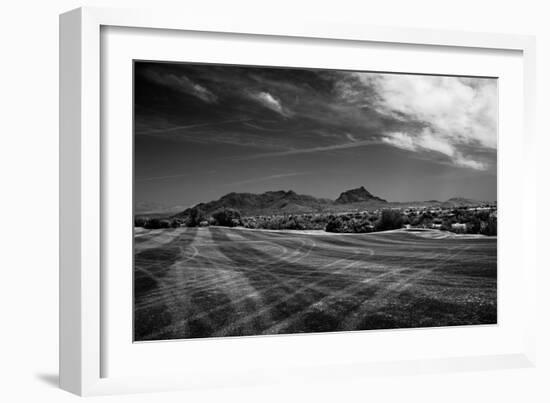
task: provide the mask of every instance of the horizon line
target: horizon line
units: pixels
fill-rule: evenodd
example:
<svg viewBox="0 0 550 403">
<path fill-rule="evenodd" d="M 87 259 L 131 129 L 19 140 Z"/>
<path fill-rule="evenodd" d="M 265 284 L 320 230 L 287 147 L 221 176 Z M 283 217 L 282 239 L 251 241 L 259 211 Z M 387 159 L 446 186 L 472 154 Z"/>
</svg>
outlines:
<svg viewBox="0 0 550 403">
<path fill-rule="evenodd" d="M 276 190 L 270 190 L 262 192 L 235 192 L 235 191 L 224 194 L 215 199 L 212 199 L 208 201 L 201 201 L 193 204 L 189 204 L 183 211 L 188 208 L 192 208 L 200 204 L 217 201 L 226 196 L 233 194 L 248 194 L 259 195 L 269 193 L 277 193 L 282 192 L 287 193 L 291 192 L 299 196 L 305 196 L 312 197 L 319 200 L 329 200 L 334 203 L 342 194 L 350 191 L 363 188 L 369 192 L 364 185 L 360 185 L 360 186 L 341 192 L 339 196 L 335 198 L 327 197 L 315 196 L 303 193 L 299 193 L 291 189 L 286 190 L 282 189 Z M 483 203 L 497 203 L 497 200 L 490 200 L 461 196 L 454 196 L 444 199 L 427 198 L 423 200 L 419 199 L 415 200 L 402 200 L 404 201 L 387 200 L 375 194 L 371 193 L 372 197 L 385 200 L 383 203 L 391 204 L 420 203 L 434 202 L 443 203 L 456 199 L 463 199 Z M 177 205 L 172 206 L 168 206 L 164 209 L 160 209 L 156 211 L 135 211 L 133 212 L 142 214 L 149 213 L 155 213 L 168 212 L 174 209 Z M 134 208 L 136 203 L 149 203 L 149 201 L 141 200 L 143 201 L 134 201 Z"/>
</svg>

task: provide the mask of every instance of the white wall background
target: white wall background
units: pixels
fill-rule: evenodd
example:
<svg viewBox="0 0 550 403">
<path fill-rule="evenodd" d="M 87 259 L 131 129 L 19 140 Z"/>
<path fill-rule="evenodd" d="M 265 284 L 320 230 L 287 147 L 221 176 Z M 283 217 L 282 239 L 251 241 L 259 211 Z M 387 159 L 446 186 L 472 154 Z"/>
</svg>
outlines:
<svg viewBox="0 0 550 403">
<path fill-rule="evenodd" d="M 544 1 L 498 1 L 464 0 L 451 2 L 423 0 L 333 1 L 279 0 L 275 1 L 215 0 L 190 1 L 148 0 L 77 1 L 67 0 L 14 0 L 2 4 L 1 15 L 0 112 L 0 170 L 2 190 L 0 198 L 1 223 L 0 240 L 0 372 L 0 400 L 8 402 L 28 401 L 53 402 L 75 401 L 76 397 L 57 389 L 58 283 L 58 14 L 81 5 L 120 7 L 178 7 L 185 13 L 223 14 L 230 18 L 232 13 L 246 13 L 252 18 L 289 19 L 311 14 L 327 19 L 348 20 L 368 24 L 531 34 L 537 35 L 538 95 L 539 226 L 533 229 L 533 241 L 537 232 L 540 257 L 548 246 L 549 237 L 543 231 L 549 194 L 550 160 L 547 155 L 550 141 L 544 122 L 549 110 L 550 38 L 549 11 Z M 382 377 L 331 384 L 311 384 L 282 388 L 266 387 L 94 398 L 94 400 L 123 402 L 194 401 L 220 402 L 273 401 L 336 401 L 368 400 L 376 402 L 391 401 L 454 402 L 501 401 L 550 402 L 550 350 L 547 343 L 550 339 L 548 273 L 543 270 L 539 279 L 540 322 L 538 351 L 539 363 L 535 369 L 388 378 Z"/>
</svg>

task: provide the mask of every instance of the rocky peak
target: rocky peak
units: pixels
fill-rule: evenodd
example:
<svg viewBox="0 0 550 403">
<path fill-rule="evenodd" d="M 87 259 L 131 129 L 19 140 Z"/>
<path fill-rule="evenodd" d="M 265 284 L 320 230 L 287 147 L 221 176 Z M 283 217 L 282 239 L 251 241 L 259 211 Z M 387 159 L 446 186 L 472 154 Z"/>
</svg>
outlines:
<svg viewBox="0 0 550 403">
<path fill-rule="evenodd" d="M 336 199 L 335 203 L 342 204 L 361 202 L 368 201 L 372 200 L 385 201 L 385 200 L 373 195 L 367 190 L 362 185 L 361 187 L 349 190 L 342 192 L 338 198 Z"/>
</svg>

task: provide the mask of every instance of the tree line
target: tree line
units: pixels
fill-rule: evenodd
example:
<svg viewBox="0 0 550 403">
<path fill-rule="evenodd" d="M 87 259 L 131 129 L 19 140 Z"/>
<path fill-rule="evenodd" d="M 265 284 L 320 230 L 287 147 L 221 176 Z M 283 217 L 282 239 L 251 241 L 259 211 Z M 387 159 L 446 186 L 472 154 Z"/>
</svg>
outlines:
<svg viewBox="0 0 550 403">
<path fill-rule="evenodd" d="M 198 207 L 190 208 L 185 217 L 164 219 L 137 217 L 134 222 L 135 226 L 149 229 L 174 228 L 182 226 L 193 227 L 214 225 L 218 226 L 233 227 L 239 226 L 252 229 L 289 230 L 323 230 L 334 233 L 365 233 L 398 229 L 408 226 L 415 228 L 437 228 L 441 230 L 459 233 L 497 235 L 497 218 L 488 211 L 471 211 L 467 209 L 456 209 L 449 213 L 433 213 L 426 211 L 406 213 L 396 209 L 386 209 L 375 212 L 369 212 L 338 214 L 296 214 L 243 217 L 237 209 L 231 208 L 222 208 L 208 215 Z"/>
</svg>

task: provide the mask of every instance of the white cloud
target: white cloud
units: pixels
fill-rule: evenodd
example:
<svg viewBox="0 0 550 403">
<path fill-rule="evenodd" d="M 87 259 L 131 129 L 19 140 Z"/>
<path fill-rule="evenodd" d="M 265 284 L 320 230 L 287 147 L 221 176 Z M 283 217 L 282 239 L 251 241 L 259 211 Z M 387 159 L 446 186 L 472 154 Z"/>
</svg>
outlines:
<svg viewBox="0 0 550 403">
<path fill-rule="evenodd" d="M 280 100 L 276 98 L 268 92 L 261 92 L 255 93 L 249 93 L 250 97 L 258 102 L 265 107 L 271 110 L 276 112 L 285 117 L 290 117 L 290 112 L 284 108 Z"/>
<path fill-rule="evenodd" d="M 432 128 L 438 138 L 452 144 L 464 144 L 481 146 L 485 148 L 496 149 L 497 141 L 497 84 L 495 79 L 466 78 L 439 76 L 427 76 L 396 74 L 383 74 L 357 73 L 358 79 L 370 88 L 374 88 L 378 95 L 377 108 L 384 113 L 392 114 L 400 119 L 404 116 L 424 122 Z"/>
<path fill-rule="evenodd" d="M 428 151 L 441 153 L 449 157 L 451 162 L 457 166 L 479 170 L 486 170 L 486 164 L 466 157 L 451 144 L 434 135 L 429 129 L 425 129 L 420 135 L 413 135 L 401 132 L 395 132 L 386 134 L 382 139 L 384 143 L 406 150 L 418 152 L 419 151 Z"/>
<path fill-rule="evenodd" d="M 493 151 L 497 148 L 497 82 L 493 79 L 395 74 L 355 73 L 356 87 L 352 90 L 348 85 L 340 86 L 340 96 L 358 106 L 363 106 L 366 102 L 380 113 L 402 122 L 403 126 L 407 128 L 407 123 L 415 123 L 410 129 L 383 135 L 382 141 L 396 147 L 413 151 L 435 151 L 448 156 L 455 165 L 479 170 L 487 168 L 487 164 L 464 156 L 458 150 Z M 417 129 L 420 124 L 425 129 Z M 356 90 L 363 87 L 363 92 Z"/>
<path fill-rule="evenodd" d="M 386 136 L 382 138 L 382 141 L 393 146 L 403 149 L 413 151 L 417 151 L 417 146 L 412 136 L 405 133 L 399 132 L 394 132 L 396 133 L 391 133 Z"/>
<path fill-rule="evenodd" d="M 419 137 L 418 135 L 418 143 L 421 147 L 425 149 L 439 152 L 448 156 L 454 156 L 455 152 L 454 146 L 443 138 L 436 135 L 426 128 L 423 131 Z"/>
<path fill-rule="evenodd" d="M 459 166 L 465 167 L 477 170 L 484 170 L 487 168 L 485 164 L 481 162 L 473 160 L 466 158 L 459 153 L 456 153 L 454 160 L 454 163 Z"/>
</svg>

